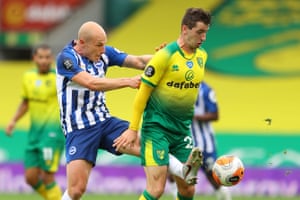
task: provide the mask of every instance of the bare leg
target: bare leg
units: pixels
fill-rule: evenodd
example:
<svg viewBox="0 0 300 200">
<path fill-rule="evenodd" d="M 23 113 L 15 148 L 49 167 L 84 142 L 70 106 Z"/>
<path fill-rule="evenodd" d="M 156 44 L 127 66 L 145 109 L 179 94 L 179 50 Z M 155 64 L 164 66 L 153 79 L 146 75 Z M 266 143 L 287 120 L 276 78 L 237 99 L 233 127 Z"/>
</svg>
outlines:
<svg viewBox="0 0 300 200">
<path fill-rule="evenodd" d="M 41 170 L 39 168 L 35 167 L 34 168 L 30 168 L 26 169 L 25 173 L 25 177 L 26 183 L 30 185 L 32 187 L 34 187 L 39 182 L 41 174 Z"/>
<path fill-rule="evenodd" d="M 67 184 L 68 182 L 67 189 L 69 197 L 73 200 L 79 200 L 82 196 L 85 193 L 88 181 L 89 176 L 92 168 L 92 164 L 84 160 L 74 160 L 67 164 Z"/>
<path fill-rule="evenodd" d="M 152 196 L 158 199 L 159 198 L 161 197 L 164 191 L 166 183 L 167 177 L 167 166 L 146 166 L 148 167 L 144 167 L 144 168 L 146 175 L 147 180 L 146 187 L 147 192 Z"/>
</svg>

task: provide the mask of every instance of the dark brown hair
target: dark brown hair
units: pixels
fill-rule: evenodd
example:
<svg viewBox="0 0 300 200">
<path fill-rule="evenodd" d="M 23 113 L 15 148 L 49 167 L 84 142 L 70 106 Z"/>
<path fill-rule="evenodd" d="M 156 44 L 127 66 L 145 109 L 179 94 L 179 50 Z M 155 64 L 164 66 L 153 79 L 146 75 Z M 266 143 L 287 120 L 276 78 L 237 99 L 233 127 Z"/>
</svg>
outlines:
<svg viewBox="0 0 300 200">
<path fill-rule="evenodd" d="M 32 55 L 34 55 L 38 53 L 36 52 L 40 49 L 48 49 L 52 50 L 50 46 L 47 44 L 39 44 L 35 46 L 32 48 Z"/>
<path fill-rule="evenodd" d="M 186 11 L 184 16 L 182 20 L 181 26 L 184 25 L 186 25 L 189 29 L 193 29 L 191 28 L 195 27 L 196 23 L 200 21 L 207 25 L 210 25 L 211 23 L 211 16 L 210 12 L 208 12 L 204 10 L 201 8 L 188 8 Z"/>
</svg>

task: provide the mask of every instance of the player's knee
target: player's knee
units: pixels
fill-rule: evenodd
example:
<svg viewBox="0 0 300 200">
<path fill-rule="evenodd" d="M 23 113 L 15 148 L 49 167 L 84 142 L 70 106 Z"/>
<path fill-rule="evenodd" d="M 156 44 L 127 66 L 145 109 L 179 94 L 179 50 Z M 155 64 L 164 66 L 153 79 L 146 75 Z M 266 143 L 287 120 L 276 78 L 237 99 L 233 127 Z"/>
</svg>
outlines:
<svg viewBox="0 0 300 200">
<path fill-rule="evenodd" d="M 80 199 L 85 192 L 86 191 L 86 187 L 83 185 L 80 184 L 69 188 L 68 187 L 68 192 L 71 198 L 74 199 Z"/>
<path fill-rule="evenodd" d="M 162 195 L 164 191 L 164 187 L 158 187 L 160 186 L 156 187 L 151 187 L 151 189 L 147 189 L 147 190 L 152 196 L 156 198 L 160 198 Z"/>
<path fill-rule="evenodd" d="M 38 177 L 34 176 L 30 174 L 25 174 L 25 182 L 29 185 L 33 187 L 35 187 L 37 185 L 39 180 Z"/>
</svg>

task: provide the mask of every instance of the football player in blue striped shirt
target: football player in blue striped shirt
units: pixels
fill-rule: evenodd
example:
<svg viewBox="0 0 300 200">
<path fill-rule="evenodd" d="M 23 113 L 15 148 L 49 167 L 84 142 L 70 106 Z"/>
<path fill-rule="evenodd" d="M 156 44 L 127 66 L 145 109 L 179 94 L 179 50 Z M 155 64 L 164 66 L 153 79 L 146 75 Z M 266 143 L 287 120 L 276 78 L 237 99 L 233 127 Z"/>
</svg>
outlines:
<svg viewBox="0 0 300 200">
<path fill-rule="evenodd" d="M 133 145 L 136 135 L 133 135 L 132 144 L 122 148 L 118 152 L 113 145 L 114 140 L 127 130 L 129 125 L 127 121 L 111 116 L 106 105 L 105 92 L 126 87 L 135 88 L 139 88 L 140 82 L 140 76 L 119 78 L 105 78 L 106 72 L 110 66 L 122 66 L 140 69 L 144 69 L 152 55 L 145 55 L 139 56 L 129 55 L 115 48 L 106 45 L 107 39 L 105 31 L 100 25 L 95 22 L 90 21 L 83 24 L 78 31 L 78 39 L 72 41 L 64 47 L 57 57 L 57 94 L 59 103 L 61 123 L 66 139 L 67 183 L 67 189 L 63 195 L 62 200 L 77 200 L 81 198 L 86 189 L 91 170 L 95 165 L 98 149 L 104 149 L 113 154 L 118 155 L 125 153 L 138 156 L 140 155 L 140 149 L 139 145 Z M 188 177 L 189 172 L 180 171 L 182 164 L 177 160 L 176 170 L 180 172 L 179 177 L 185 176 Z"/>
<path fill-rule="evenodd" d="M 203 164 L 201 168 L 205 174 L 208 180 L 211 184 L 216 192 L 217 198 L 219 200 L 230 200 L 231 198 L 228 190 L 225 188 L 217 184 L 212 177 L 212 167 L 217 157 L 216 141 L 215 140 L 214 130 L 212 126 L 212 122 L 219 120 L 219 114 L 217 101 L 216 97 L 215 92 L 206 82 L 202 82 L 200 88 L 197 100 L 195 106 L 194 117 L 192 125 L 192 134 L 195 146 L 196 146 L 203 150 Z"/>
</svg>

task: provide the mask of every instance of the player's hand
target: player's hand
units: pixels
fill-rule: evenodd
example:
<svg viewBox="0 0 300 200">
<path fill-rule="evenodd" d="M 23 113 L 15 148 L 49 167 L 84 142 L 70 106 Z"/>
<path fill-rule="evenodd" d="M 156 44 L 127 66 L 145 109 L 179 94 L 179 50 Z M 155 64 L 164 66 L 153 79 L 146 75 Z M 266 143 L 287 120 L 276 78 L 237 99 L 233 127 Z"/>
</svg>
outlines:
<svg viewBox="0 0 300 200">
<path fill-rule="evenodd" d="M 6 128 L 5 130 L 5 134 L 8 136 L 12 136 L 12 132 L 15 126 L 15 123 L 10 123 Z"/>
<path fill-rule="evenodd" d="M 117 149 L 115 150 L 121 152 L 119 151 L 123 148 L 126 149 L 128 147 L 132 147 L 134 144 L 137 138 L 137 131 L 131 130 L 132 129 L 127 129 L 126 131 L 122 133 L 119 137 L 114 140 L 113 148 L 114 147 Z"/>
<path fill-rule="evenodd" d="M 165 42 L 161 44 L 159 44 L 161 45 L 157 47 L 156 46 L 155 51 L 158 51 L 166 46 L 168 44 Z"/>
<path fill-rule="evenodd" d="M 130 83 L 129 87 L 134 88 L 132 89 L 136 89 L 139 88 L 141 81 L 141 75 L 138 75 L 130 78 Z"/>
</svg>

